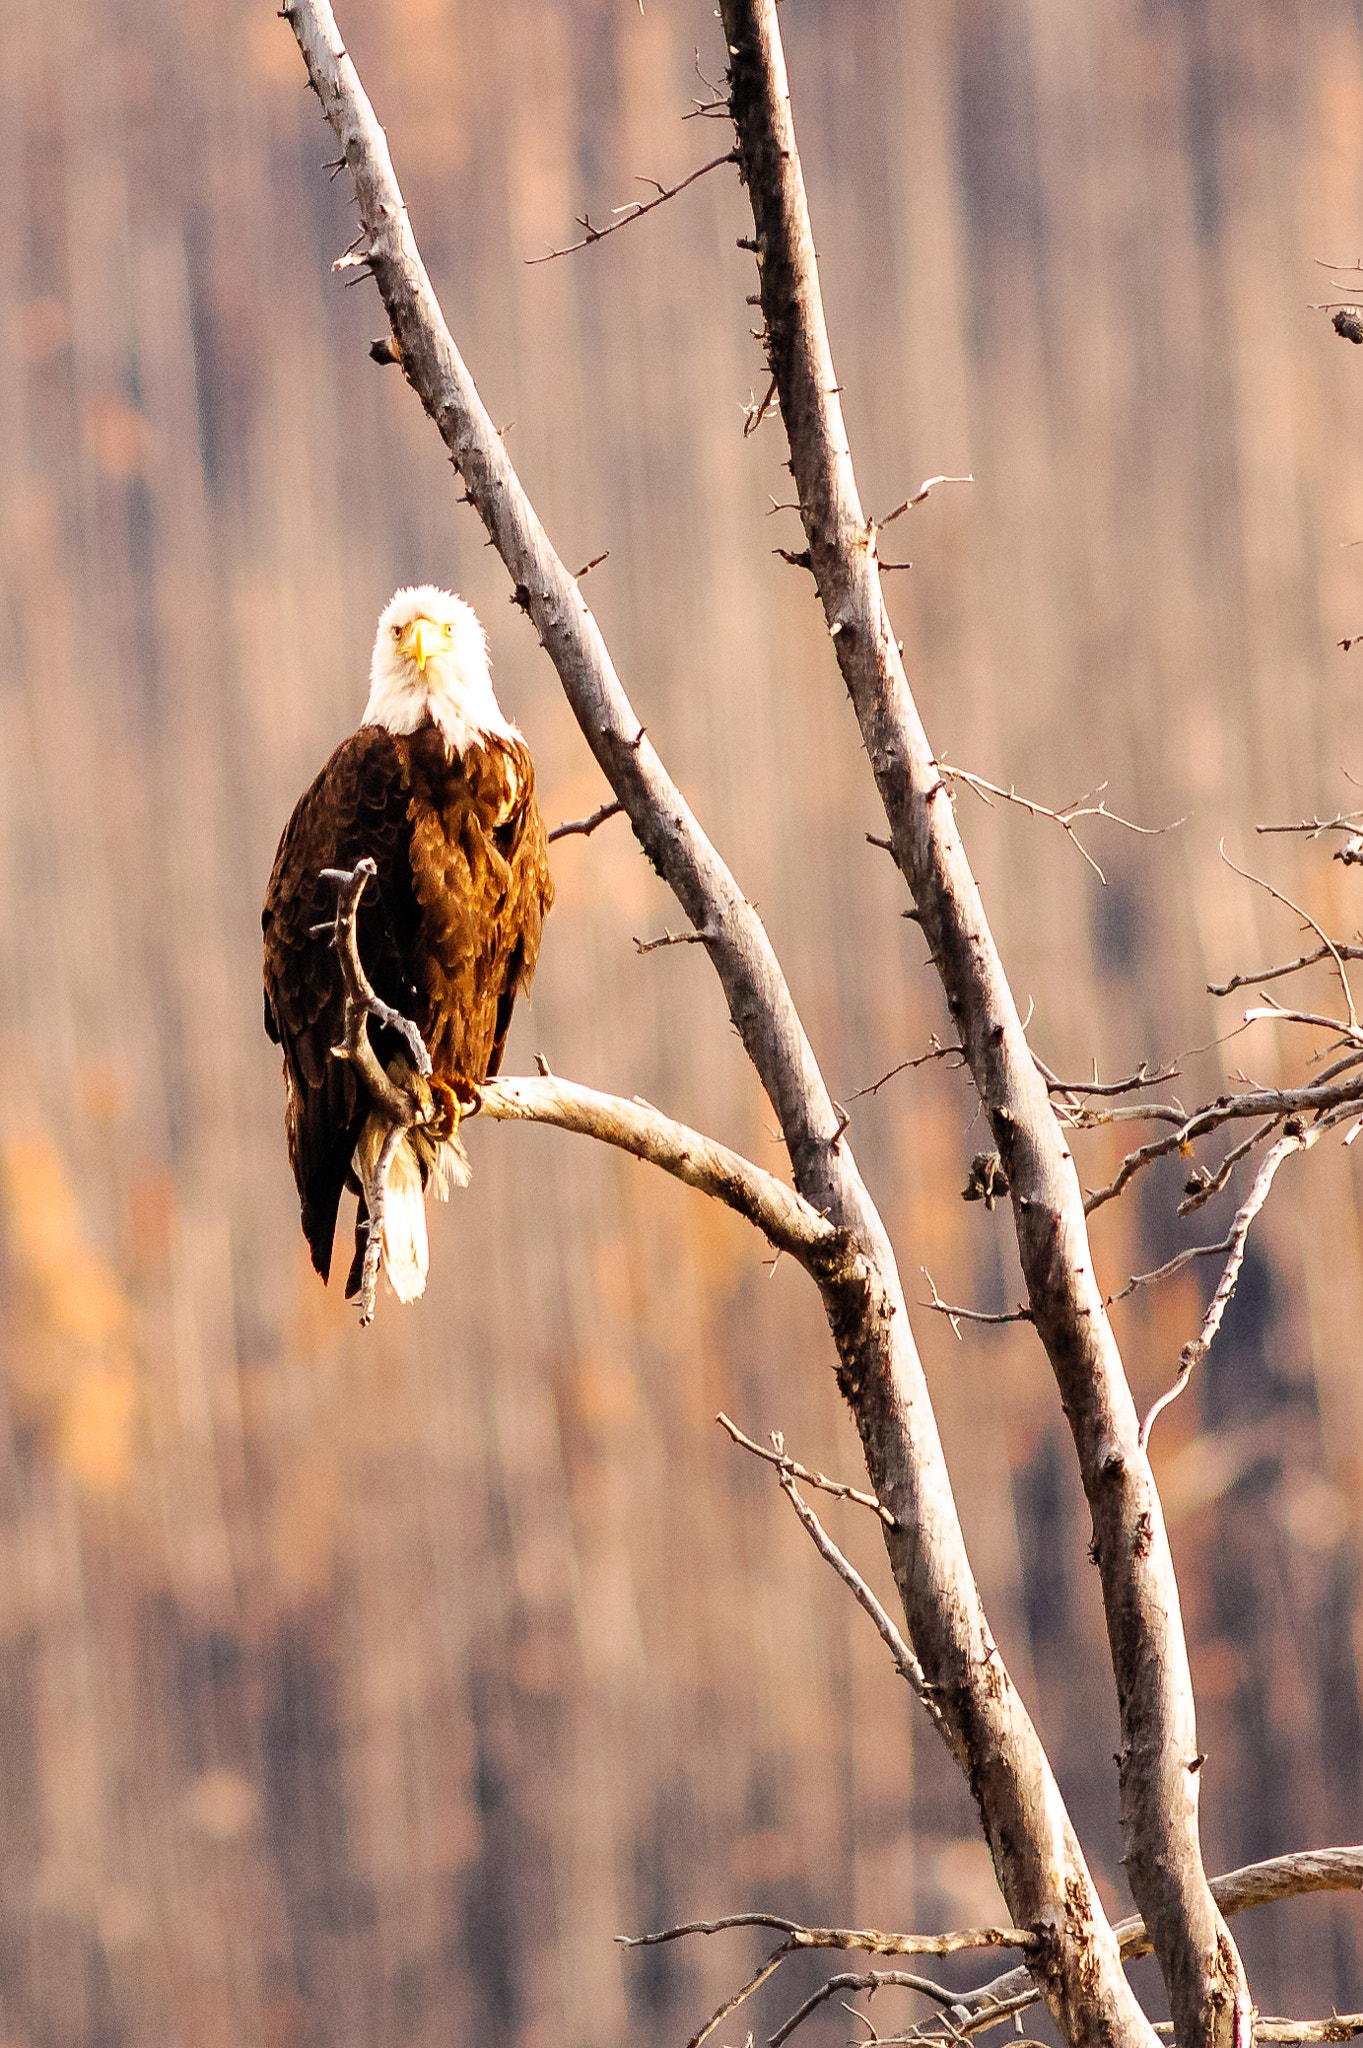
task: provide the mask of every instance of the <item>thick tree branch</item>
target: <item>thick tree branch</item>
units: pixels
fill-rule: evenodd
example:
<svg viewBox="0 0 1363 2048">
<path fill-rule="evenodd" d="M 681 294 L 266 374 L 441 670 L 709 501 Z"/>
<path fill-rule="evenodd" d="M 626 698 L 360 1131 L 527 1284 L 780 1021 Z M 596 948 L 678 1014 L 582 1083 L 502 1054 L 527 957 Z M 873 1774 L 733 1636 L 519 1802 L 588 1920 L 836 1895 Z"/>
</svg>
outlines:
<svg viewBox="0 0 1363 2048">
<path fill-rule="evenodd" d="M 548 1074 L 537 1077 L 502 1077 L 482 1083 L 478 1090 L 478 1111 L 493 1120 L 542 1122 L 613 1145 L 653 1164 L 732 1209 L 755 1225 L 777 1249 L 788 1253 L 817 1277 L 829 1274 L 842 1261 L 856 1261 L 847 1236 L 822 1217 L 788 1184 L 708 1137 L 669 1118 L 642 1100 L 627 1101 Z"/>
<path fill-rule="evenodd" d="M 1246 1909 L 1320 1891 L 1363 1890 L 1363 1844 L 1296 1852 L 1253 1864 L 1212 1879 L 1209 1887 L 1220 1911 L 1228 1918 Z M 994 2012 L 1000 2006 L 1021 2010 L 1013 2001 L 1037 2002 L 1037 1992 L 1029 1990 L 1027 1969 L 1014 1968 L 961 1998 L 961 2005 L 970 2013 Z M 1152 1945 L 1143 1919 L 1136 1914 L 1117 1922 L 1114 1930 L 1124 1962 L 1149 1954 Z M 915 2029 L 915 2037 L 922 2037 L 926 2030 Z"/>
<path fill-rule="evenodd" d="M 859 500 L 823 316 L 815 252 L 793 124 L 775 0 L 721 0 L 742 173 L 752 202 L 768 363 L 778 391 L 815 583 L 887 816 L 894 849 L 939 973 L 1010 1183 L 1020 1254 L 1034 1320 L 1056 1374 L 1090 1503 L 1122 1723 L 1120 1773 L 1126 1873 L 1152 1928 L 1180 2042 L 1240 2048 L 1252 2008 L 1244 1971 L 1207 1887 L 1198 1839 L 1195 1713 L 1177 1587 L 1157 1492 L 1139 1438 L 1135 1408 L 1094 1275 L 1078 1179 L 1025 1036 L 958 833 L 951 801 L 914 703 L 881 592 L 871 528 Z M 1150 2037 L 1121 1974 L 1086 1873 L 1076 1874 L 1094 1936 L 1059 1968 L 1047 2001 L 1068 2041 Z M 1028 1924 L 1042 1905 L 985 1811 L 996 1867 L 1014 1918 Z"/>
</svg>

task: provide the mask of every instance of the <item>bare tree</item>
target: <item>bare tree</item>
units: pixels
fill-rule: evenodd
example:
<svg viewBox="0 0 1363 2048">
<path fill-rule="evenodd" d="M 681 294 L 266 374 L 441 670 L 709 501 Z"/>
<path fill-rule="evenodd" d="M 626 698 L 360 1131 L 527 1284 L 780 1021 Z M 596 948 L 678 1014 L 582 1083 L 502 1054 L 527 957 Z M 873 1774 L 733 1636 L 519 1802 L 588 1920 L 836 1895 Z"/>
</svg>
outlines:
<svg viewBox="0 0 1363 2048">
<path fill-rule="evenodd" d="M 946 1937 L 808 1928 L 758 1915 L 665 1930 L 657 1939 L 756 1922 L 782 1935 L 764 1968 L 711 2018 L 711 2027 L 798 1947 L 922 1955 L 977 1945 L 1020 1949 L 1025 1969 L 962 2001 L 912 1972 L 840 1973 L 775 2038 L 838 1989 L 917 1988 L 942 2010 L 922 2031 L 944 2038 L 991 2024 L 1042 1997 L 1067 2043 L 1148 2042 L 1152 2031 L 1125 1977 L 1122 1959 L 1148 1944 L 1163 1971 L 1177 2041 L 1240 2048 L 1252 2038 L 1335 2038 L 1355 2022 L 1256 2022 L 1251 1990 L 1222 1912 L 1296 1889 L 1361 1882 L 1357 1850 L 1208 1884 L 1197 1833 L 1200 1754 L 1178 1588 L 1145 1442 L 1156 1410 L 1140 1423 L 1092 1264 L 1085 1211 L 1125 1187 L 1146 1161 L 1249 1116 L 1256 1130 L 1189 1190 L 1192 1210 L 1255 1144 L 1272 1144 L 1227 1239 L 1189 1252 L 1224 1256 L 1224 1276 L 1201 1332 L 1185 1349 L 1171 1399 L 1211 1343 L 1253 1220 L 1279 1167 L 1363 1101 L 1363 1047 L 1340 947 L 1318 935 L 1342 982 L 1346 1019 L 1287 1011 L 1340 1048 L 1325 1074 L 1299 1090 L 1246 1090 L 1192 1112 L 1148 1101 L 1115 1109 L 1105 1097 L 1159 1080 L 1143 1071 L 1115 1092 L 1069 1084 L 1046 1072 L 1030 1050 L 959 835 L 950 791 L 956 779 L 988 787 L 937 759 L 919 717 L 881 588 L 877 525 L 860 503 L 825 324 L 774 0 L 722 0 L 728 87 L 710 110 L 732 118 L 736 146 L 705 169 L 736 162 L 750 199 L 769 388 L 748 425 L 780 406 L 806 546 L 787 558 L 811 572 L 889 826 L 888 841 L 937 970 L 995 1148 L 979 1157 L 966 1196 L 1010 1201 L 1032 1322 L 1054 1373 L 1090 1507 L 1121 1721 L 1119 1780 L 1125 1865 L 1142 1921 L 1113 1928 L 1103 1910 L 1042 1744 L 995 1646 L 971 1571 L 893 1249 L 760 920 L 666 769 L 627 696 L 591 611 L 537 519 L 448 330 L 418 252 L 386 143 L 325 0 L 286 0 L 284 8 L 355 186 L 363 231 L 336 267 L 373 275 L 392 329 L 375 353 L 398 364 L 427 410 L 557 672 L 588 746 L 649 860 L 672 888 L 691 929 L 663 940 L 703 945 L 719 977 L 733 1023 L 779 1119 L 795 1189 L 649 1107 L 599 1096 L 545 1074 L 485 1086 L 483 1114 L 541 1119 L 624 1146 L 739 1210 L 806 1268 L 819 1290 L 833 1341 L 838 1383 L 856 1422 L 906 1626 L 902 1633 L 826 1536 L 795 1481 L 824 1485 L 774 1444 L 768 1455 L 804 1526 L 868 1610 L 972 1789 L 1013 1925 Z M 1067 1132 L 1126 1113 L 1174 1126 L 1128 1159 L 1111 1187 L 1084 1201 Z M 681 183 L 628 213 L 634 219 L 682 189 Z M 606 233 L 584 219 L 581 249 Z M 1052 815 L 1073 832 L 1076 807 Z"/>
</svg>

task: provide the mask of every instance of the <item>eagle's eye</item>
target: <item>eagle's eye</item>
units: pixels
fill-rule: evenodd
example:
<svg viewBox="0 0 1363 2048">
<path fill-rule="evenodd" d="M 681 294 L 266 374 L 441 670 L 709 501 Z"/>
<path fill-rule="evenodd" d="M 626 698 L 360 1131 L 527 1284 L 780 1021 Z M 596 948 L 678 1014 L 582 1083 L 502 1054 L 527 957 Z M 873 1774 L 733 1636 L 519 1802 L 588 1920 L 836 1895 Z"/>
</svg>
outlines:
<svg viewBox="0 0 1363 2048">
<path fill-rule="evenodd" d="M 402 628 L 400 624 L 394 623 L 391 629 L 395 641 L 400 641 L 402 633 Z"/>
<path fill-rule="evenodd" d="M 446 622 L 444 626 L 444 632 L 447 638 L 453 635 L 453 622 Z"/>
</svg>

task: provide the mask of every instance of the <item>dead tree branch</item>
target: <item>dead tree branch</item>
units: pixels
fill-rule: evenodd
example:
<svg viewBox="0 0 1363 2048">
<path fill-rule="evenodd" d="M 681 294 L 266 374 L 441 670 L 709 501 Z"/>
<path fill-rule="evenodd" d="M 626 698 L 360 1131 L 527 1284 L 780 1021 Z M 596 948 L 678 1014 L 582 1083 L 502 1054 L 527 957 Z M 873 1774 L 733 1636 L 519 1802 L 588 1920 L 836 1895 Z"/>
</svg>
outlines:
<svg viewBox="0 0 1363 2048">
<path fill-rule="evenodd" d="M 1358 1029 L 1356 1012 L 1345 966 L 1338 947 L 1311 915 L 1268 881 L 1237 865 L 1226 853 L 1223 840 L 1220 849 L 1222 859 L 1237 875 L 1259 887 L 1296 915 L 1314 932 L 1332 959 L 1337 971 L 1348 1012 L 1349 1030 L 1356 1034 Z"/>
<path fill-rule="evenodd" d="M 813 1927 L 777 1915 L 747 1911 L 707 1921 L 693 1921 L 637 1936 L 616 1936 L 619 1945 L 626 1948 L 656 1945 L 695 1935 L 709 1935 L 752 1926 L 780 1931 L 789 1936 L 791 1952 L 802 1949 L 853 1951 L 884 1955 L 923 1955 L 939 1957 L 986 1948 L 1013 1948 L 1029 1951 L 1041 1945 L 1041 1937 L 1027 1930 L 1008 1927 L 985 1927 L 928 1935 L 904 1934 L 867 1929 Z"/>
<path fill-rule="evenodd" d="M 787 1455 L 775 1435 L 770 1449 L 758 1444 L 738 1428 L 726 1414 L 721 1412 L 715 1417 L 734 1443 L 807 1484 L 826 1492 L 832 1497 L 846 1499 L 870 1509 L 890 1526 L 894 1526 L 893 1517 L 875 1496 L 844 1483 L 832 1480 L 822 1473 L 813 1471 Z"/>
<path fill-rule="evenodd" d="M 1363 1078 L 1356 1074 L 1350 1079 L 1339 1079 L 1297 1089 L 1246 1089 L 1242 1093 L 1218 1098 L 1216 1102 L 1194 1112 L 1175 1131 L 1128 1154 L 1110 1183 L 1086 1196 L 1084 1206 L 1087 1215 L 1120 1194 L 1138 1171 L 1158 1158 L 1188 1151 L 1194 1141 L 1228 1122 L 1253 1117 L 1266 1120 L 1265 1133 L 1285 1116 L 1300 1114 L 1336 1120 L 1339 1113 L 1363 1103 Z"/>
<path fill-rule="evenodd" d="M 1207 983 L 1208 994 L 1223 998 L 1241 988 L 1260 984 L 1297 973 L 1326 959 L 1353 961 L 1363 959 L 1363 947 L 1330 942 L 1296 960 L 1251 973 L 1234 975 L 1224 984 Z M 1265 830 L 1275 828 L 1255 828 Z"/>
<path fill-rule="evenodd" d="M 647 201 L 637 201 L 615 210 L 615 218 L 606 226 L 599 228 L 592 224 L 588 215 L 577 216 L 577 223 L 584 231 L 583 237 L 575 243 L 549 251 L 538 257 L 524 259 L 528 266 L 535 266 L 571 254 L 598 243 L 674 198 L 712 170 L 736 160 L 734 151 L 728 151 L 693 171 L 671 187 L 664 187 L 654 179 L 641 177 L 638 182 L 654 185 L 656 196 Z"/>
<path fill-rule="evenodd" d="M 1220 1326 L 1226 1308 L 1236 1289 L 1250 1226 L 1264 1204 L 1279 1167 L 1291 1153 L 1311 1148 L 1326 1127 L 1319 1124 L 1306 1131 L 1295 1118 L 1263 1160 L 1250 1192 L 1235 1217 L 1225 1245 L 1229 1257 L 1206 1312 L 1198 1337 L 1182 1347 L 1178 1376 L 1168 1390 L 1153 1403 L 1140 1429 L 1141 1448 L 1147 1448 L 1151 1429 L 1156 1417 L 1181 1394 L 1193 1370 L 1204 1358 Z"/>
<path fill-rule="evenodd" d="M 870 1994 L 886 1987 L 904 1988 L 929 1997 L 946 2008 L 955 2004 L 956 1994 L 923 1977 L 911 1973 L 891 1971 L 873 1971 L 864 1973 L 837 1973 L 815 1992 L 769 2037 L 767 2048 L 779 2048 L 815 2010 L 839 1991 L 865 1991 Z"/>
<path fill-rule="evenodd" d="M 798 1492 L 790 1472 L 781 1469 L 777 1479 L 800 1521 L 821 1555 L 830 1565 L 871 1619 L 890 1653 L 896 1668 L 926 1707 L 932 1719 L 941 1727 L 944 1722 L 935 1690 L 926 1680 L 921 1665 L 890 1616 L 866 1582 L 825 1531 L 813 1511 Z"/>
<path fill-rule="evenodd" d="M 501 1077 L 483 1082 L 477 1090 L 477 1112 L 493 1120 L 546 1123 L 614 1146 L 654 1165 L 734 1210 L 762 1231 L 771 1244 L 814 1273 L 828 1273 L 840 1260 L 856 1258 L 847 1238 L 782 1180 L 708 1137 L 663 1115 L 650 1104 L 613 1097 L 552 1075 L 533 1077 Z"/>
<path fill-rule="evenodd" d="M 1023 809 L 1031 816 L 1050 819 L 1060 825 L 1083 858 L 1105 886 L 1105 872 L 1083 844 L 1075 830 L 1075 822 L 1086 818 L 1105 819 L 1142 836 L 1157 836 L 1176 829 L 1187 820 L 1181 819 L 1159 828 L 1143 827 L 1108 810 L 1102 796 L 1106 782 L 1058 810 L 1022 796 L 1011 785 L 1006 789 L 972 772 L 951 766 L 939 756 L 935 766 L 947 781 L 962 781 L 988 804 L 993 796 Z M 1101 799 L 1095 804 L 1089 800 L 1095 796 Z"/>
<path fill-rule="evenodd" d="M 1363 1844 L 1292 1853 L 1246 1866 L 1211 1880 L 1210 1889 L 1219 1909 L 1227 1918 L 1247 1909 L 1319 1891 L 1363 1890 Z M 1026 1968 L 1015 1968 L 974 1991 L 962 1994 L 952 2016 L 963 2033 L 974 2031 L 970 2015 L 984 2016 L 988 2025 L 1006 2012 L 1021 2011 L 1040 2000 Z M 1114 1931 L 1123 1961 L 1131 1961 L 1150 1952 L 1151 1944 L 1143 1918 L 1135 1914 L 1116 1923 Z M 915 2040 L 931 2038 L 930 2023 L 909 2037 Z"/>
<path fill-rule="evenodd" d="M 1363 2033 L 1363 2014 L 1342 2015 L 1336 2014 L 1327 2019 L 1301 2021 L 1257 2015 L 1254 2024 L 1254 2040 L 1284 2043 L 1339 2042 L 1355 2038 Z"/>
<path fill-rule="evenodd" d="M 617 800 L 613 800 L 602 805 L 595 811 L 584 818 L 560 823 L 547 834 L 550 843 L 569 836 L 590 836 L 603 824 L 613 817 L 622 813 L 624 806 Z"/>
<path fill-rule="evenodd" d="M 817 267 L 774 0 L 721 0 L 742 173 L 753 207 L 767 357 L 779 396 L 814 577 L 840 668 L 854 705 L 899 864 L 943 984 L 1010 1185 L 1019 1249 L 1033 1315 L 1058 1381 L 1090 1504 L 1122 1721 L 1119 1768 L 1126 1874 L 1150 1924 L 1181 2040 L 1239 2048 L 1253 2006 L 1241 1963 L 1207 1886 L 1198 1837 L 1195 1711 L 1177 1588 L 1158 1495 L 1140 1442 L 1137 1414 L 1095 1278 L 1078 1180 L 1002 969 L 934 752 L 922 727 L 884 601 L 856 485 L 820 297 Z M 1000 1804 L 980 1797 L 996 1869 L 1014 1920 L 1063 1930 L 1045 1987 L 1048 2006 L 1067 2042 L 1093 2044 L 1149 2038 L 1073 1835 L 1046 1870 L 1017 1852 L 1018 1835 L 999 1831 Z M 875 1413 L 863 1403 L 856 1412 L 872 1464 L 879 1459 Z"/>
<path fill-rule="evenodd" d="M 353 870 L 322 870 L 323 878 L 338 883 L 339 892 L 331 943 L 337 955 L 344 991 L 344 1031 L 342 1044 L 332 1048 L 332 1056 L 351 1062 L 380 1114 L 390 1121 L 364 1194 L 367 1222 L 358 1301 L 360 1325 L 367 1328 L 374 1318 L 386 1213 L 388 1178 L 396 1153 L 407 1131 L 430 1120 L 436 1107 L 429 1083 L 432 1061 L 416 1024 L 386 1004 L 374 991 L 360 958 L 357 930 L 358 907 L 365 888 L 377 871 L 374 861 L 364 856 Z M 412 1070 L 410 1087 L 402 1087 L 384 1070 L 369 1036 L 369 1019 L 400 1033 L 409 1047 Z"/>
</svg>

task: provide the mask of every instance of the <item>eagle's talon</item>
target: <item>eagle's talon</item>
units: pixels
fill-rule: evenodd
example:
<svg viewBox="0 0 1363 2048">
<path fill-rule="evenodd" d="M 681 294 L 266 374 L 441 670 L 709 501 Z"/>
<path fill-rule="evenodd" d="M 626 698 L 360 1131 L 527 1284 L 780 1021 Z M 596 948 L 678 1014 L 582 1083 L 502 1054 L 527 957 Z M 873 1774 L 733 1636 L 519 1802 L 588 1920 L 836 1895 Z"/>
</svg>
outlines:
<svg viewBox="0 0 1363 2048">
<path fill-rule="evenodd" d="M 432 1136 L 442 1142 L 454 1137 L 458 1131 L 462 1112 L 459 1094 L 455 1082 L 444 1077 L 432 1076 L 428 1082 L 431 1098 L 431 1109 L 427 1127 Z"/>
</svg>

